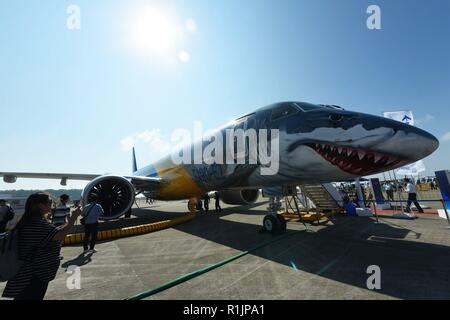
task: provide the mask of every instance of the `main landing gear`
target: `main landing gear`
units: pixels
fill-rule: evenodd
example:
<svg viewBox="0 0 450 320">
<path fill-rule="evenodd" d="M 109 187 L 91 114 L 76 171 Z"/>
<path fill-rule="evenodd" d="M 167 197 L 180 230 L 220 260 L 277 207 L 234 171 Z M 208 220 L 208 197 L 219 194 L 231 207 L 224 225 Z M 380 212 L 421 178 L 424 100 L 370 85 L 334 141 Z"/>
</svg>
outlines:
<svg viewBox="0 0 450 320">
<path fill-rule="evenodd" d="M 264 217 L 263 222 L 263 231 L 269 232 L 270 233 L 274 235 L 278 235 L 283 233 L 286 232 L 286 221 L 282 215 L 276 214 L 269 214 Z"/>
<path fill-rule="evenodd" d="M 196 198 L 192 198 L 188 201 L 188 205 L 187 206 L 190 213 L 192 214 L 196 213 L 197 210 L 196 209 L 197 199 Z"/>
</svg>

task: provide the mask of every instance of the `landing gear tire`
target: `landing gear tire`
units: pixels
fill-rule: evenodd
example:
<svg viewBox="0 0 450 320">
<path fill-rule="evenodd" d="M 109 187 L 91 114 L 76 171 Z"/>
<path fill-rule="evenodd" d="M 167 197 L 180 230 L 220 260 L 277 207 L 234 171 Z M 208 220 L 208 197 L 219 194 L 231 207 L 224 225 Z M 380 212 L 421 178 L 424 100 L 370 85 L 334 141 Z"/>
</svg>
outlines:
<svg viewBox="0 0 450 320">
<path fill-rule="evenodd" d="M 265 231 L 270 233 L 274 235 L 280 234 L 281 229 L 281 224 L 279 220 L 275 216 L 271 215 L 266 215 L 264 218 L 263 223 L 263 227 Z"/>
<path fill-rule="evenodd" d="M 280 234 L 283 233 L 285 233 L 287 228 L 287 224 L 285 218 L 281 215 L 277 215 L 278 220 L 279 222 L 280 230 Z"/>
<path fill-rule="evenodd" d="M 187 208 L 188 206 L 189 213 L 193 213 L 192 214 L 196 212 L 196 200 L 192 199 L 191 198 L 188 202 Z"/>
</svg>

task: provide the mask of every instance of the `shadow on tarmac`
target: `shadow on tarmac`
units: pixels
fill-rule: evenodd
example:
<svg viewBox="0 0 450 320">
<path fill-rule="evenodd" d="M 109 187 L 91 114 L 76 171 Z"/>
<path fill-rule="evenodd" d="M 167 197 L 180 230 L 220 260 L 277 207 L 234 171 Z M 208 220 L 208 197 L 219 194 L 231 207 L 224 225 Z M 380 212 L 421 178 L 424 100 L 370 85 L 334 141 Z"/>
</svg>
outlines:
<svg viewBox="0 0 450 320">
<path fill-rule="evenodd" d="M 90 252 L 86 254 L 84 253 L 82 253 L 77 257 L 71 260 L 66 261 L 66 262 L 61 265 L 61 268 L 67 269 L 69 266 L 74 265 L 80 267 L 89 263 L 92 261 L 92 257 L 93 253 L 91 252 Z"/>
<path fill-rule="evenodd" d="M 442 245 L 406 240 L 406 236 L 412 233 L 417 240 L 421 234 L 389 222 L 375 224 L 373 218 L 338 216 L 327 224 L 327 226 L 317 231 L 301 232 L 252 253 L 254 255 L 291 267 L 293 261 L 298 270 L 367 290 L 367 279 L 371 276 L 367 272 L 368 266 L 377 265 L 381 270 L 381 289 L 376 292 L 402 299 L 450 299 L 450 278 L 447 273 L 450 262 L 450 247 Z M 246 251 L 260 243 L 273 238 L 272 234 L 259 234 L 260 225 L 238 222 L 221 219 L 231 213 L 247 214 L 251 206 L 225 208 L 223 213 L 204 215 L 191 223 L 175 226 L 175 229 L 242 251 Z M 261 215 L 261 223 L 266 211 L 252 210 L 251 215 Z"/>
</svg>

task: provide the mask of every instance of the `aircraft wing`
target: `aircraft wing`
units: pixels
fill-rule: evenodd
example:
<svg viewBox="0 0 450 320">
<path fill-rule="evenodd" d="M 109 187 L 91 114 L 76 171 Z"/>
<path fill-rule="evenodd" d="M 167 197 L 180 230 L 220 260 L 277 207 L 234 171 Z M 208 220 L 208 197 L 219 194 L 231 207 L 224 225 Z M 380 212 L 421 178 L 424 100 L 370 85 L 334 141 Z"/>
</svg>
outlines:
<svg viewBox="0 0 450 320">
<path fill-rule="evenodd" d="M 47 179 L 52 179 L 61 180 L 61 185 L 66 185 L 67 180 L 83 180 L 90 181 L 102 175 L 98 174 L 79 174 L 57 173 L 37 173 L 15 172 L 0 172 L 0 177 L 3 177 L 4 181 L 8 183 L 12 183 L 16 182 L 17 178 L 24 178 Z M 161 182 L 161 178 L 152 177 L 134 176 L 124 176 L 124 178 L 129 180 L 137 189 L 146 190 L 154 190 Z"/>
<path fill-rule="evenodd" d="M 162 180 L 161 178 L 152 177 L 134 176 L 126 176 L 123 178 L 129 179 L 136 189 L 148 191 L 152 191 L 153 190 L 161 184 Z"/>
<path fill-rule="evenodd" d="M 61 181 L 66 180 L 86 180 L 90 181 L 102 175 L 98 174 L 79 174 L 57 173 L 36 173 L 14 172 L 0 172 L 0 177 L 3 177 L 5 182 L 14 182 L 18 178 L 25 178 L 48 179 L 60 179 Z"/>
</svg>

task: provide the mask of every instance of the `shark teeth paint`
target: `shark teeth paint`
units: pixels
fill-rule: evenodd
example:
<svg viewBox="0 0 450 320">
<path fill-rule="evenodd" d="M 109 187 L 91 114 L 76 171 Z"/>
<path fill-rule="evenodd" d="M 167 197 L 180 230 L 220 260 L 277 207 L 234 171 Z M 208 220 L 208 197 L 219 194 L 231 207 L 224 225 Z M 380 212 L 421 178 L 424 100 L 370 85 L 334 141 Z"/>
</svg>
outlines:
<svg viewBox="0 0 450 320">
<path fill-rule="evenodd" d="M 391 156 L 376 152 L 368 152 L 364 150 L 346 147 L 335 146 L 328 144 L 313 143 L 315 144 L 306 144 L 313 149 L 325 159 L 332 164 L 338 167 L 342 170 L 351 174 L 358 175 L 366 175 L 383 170 L 389 170 L 389 167 L 393 167 L 399 165 L 404 160 Z"/>
<path fill-rule="evenodd" d="M 361 150 L 359 150 L 357 151 L 358 157 L 361 161 L 364 157 L 365 155 L 365 152 Z"/>
</svg>

